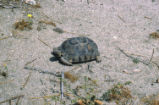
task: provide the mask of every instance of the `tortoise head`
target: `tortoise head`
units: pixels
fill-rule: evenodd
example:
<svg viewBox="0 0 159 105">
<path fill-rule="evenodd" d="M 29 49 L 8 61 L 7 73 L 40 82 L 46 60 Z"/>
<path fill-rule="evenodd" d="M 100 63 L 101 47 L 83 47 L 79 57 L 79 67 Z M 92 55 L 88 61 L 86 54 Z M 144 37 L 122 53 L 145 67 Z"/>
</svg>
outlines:
<svg viewBox="0 0 159 105">
<path fill-rule="evenodd" d="M 59 58 L 62 57 L 63 54 L 62 53 L 60 49 L 61 48 L 53 48 L 53 52 L 52 53 L 54 56 Z"/>
</svg>

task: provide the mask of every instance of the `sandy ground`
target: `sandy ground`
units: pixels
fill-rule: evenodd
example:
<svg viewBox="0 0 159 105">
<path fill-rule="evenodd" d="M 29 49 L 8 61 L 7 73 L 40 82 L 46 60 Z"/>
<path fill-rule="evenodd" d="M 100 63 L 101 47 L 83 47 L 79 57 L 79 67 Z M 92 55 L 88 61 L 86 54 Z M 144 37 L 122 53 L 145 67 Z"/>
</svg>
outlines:
<svg viewBox="0 0 159 105">
<path fill-rule="evenodd" d="M 119 82 L 124 83 L 131 80 L 131 84 L 126 86 L 129 88 L 134 99 L 131 105 L 139 105 L 142 97 L 148 96 L 159 92 L 159 83 L 154 83 L 159 77 L 159 70 L 156 64 L 159 65 L 158 55 L 159 57 L 159 40 L 149 38 L 149 34 L 157 30 L 159 26 L 159 0 L 152 1 L 150 0 L 89 0 L 89 4 L 86 0 L 67 0 L 64 2 L 60 0 L 39 0 L 41 7 L 37 9 L 25 6 L 21 8 L 9 9 L 0 8 L 0 13 L 0 66 L 0 70 L 8 73 L 8 77 L 0 76 L 0 102 L 2 101 L 18 95 L 24 95 L 24 97 L 19 100 L 19 105 L 47 105 L 55 105 L 53 100 L 50 99 L 38 98 L 44 96 L 49 96 L 57 94 L 56 91 L 60 91 L 60 85 L 59 80 L 56 76 L 44 73 L 41 73 L 35 70 L 27 70 L 23 68 L 29 63 L 27 66 L 40 69 L 41 70 L 54 73 L 59 72 L 64 72 L 68 71 L 80 77 L 79 78 L 76 83 L 67 82 L 73 88 L 83 83 L 83 78 L 86 76 L 97 81 L 98 87 L 95 88 L 99 91 L 95 94 L 98 98 L 106 91 L 111 88 L 115 84 Z M 71 66 L 64 66 L 57 61 L 53 62 L 49 59 L 54 56 L 51 53 L 53 48 L 58 46 L 68 38 L 75 37 L 78 36 L 86 36 L 94 40 L 98 45 L 102 60 L 102 63 L 96 63 L 95 61 Z M 14 29 L 13 24 L 22 19 L 28 19 L 27 14 L 32 14 L 33 29 L 29 31 L 28 30 L 20 31 Z M 64 30 L 65 32 L 61 34 L 54 31 L 53 32 L 54 26 L 46 24 L 42 24 L 40 32 L 37 29 L 39 20 L 45 20 L 53 22 L 60 28 Z M 116 105 L 114 101 L 109 102 L 103 101 L 104 105 Z M 71 101 L 65 97 L 63 98 L 67 105 L 72 105 Z M 132 57 L 139 59 L 142 62 L 135 63 L 133 62 Z M 153 60 L 149 62 L 152 54 L 154 48 Z M 12 104 L 16 104 L 17 99 L 12 100 Z M 7 102 L 1 105 L 9 105 L 9 103 Z M 120 47 L 126 54 L 119 50 Z M 5 39 L 1 39 L 1 38 L 9 37 Z M 144 63 L 149 63 L 148 66 Z M 65 86 L 63 91 L 66 91 Z M 31 99 L 37 97 L 37 99 Z M 57 105 L 61 104 L 57 102 Z M 152 61 L 156 63 L 155 65 Z M 26 81 L 28 77 L 28 81 Z"/>
</svg>

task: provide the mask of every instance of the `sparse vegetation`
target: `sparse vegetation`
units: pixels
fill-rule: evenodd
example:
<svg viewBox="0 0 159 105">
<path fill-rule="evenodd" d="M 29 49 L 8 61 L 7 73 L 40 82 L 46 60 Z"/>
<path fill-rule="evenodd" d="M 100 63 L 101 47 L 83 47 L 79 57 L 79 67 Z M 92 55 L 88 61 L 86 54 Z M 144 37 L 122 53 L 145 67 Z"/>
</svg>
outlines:
<svg viewBox="0 0 159 105">
<path fill-rule="evenodd" d="M 131 81 L 128 81 L 124 83 L 124 85 L 128 85 L 132 83 Z"/>
<path fill-rule="evenodd" d="M 77 76 L 72 74 L 69 72 L 65 72 L 64 75 L 64 77 L 72 82 L 72 83 L 78 80 L 78 77 Z"/>
<path fill-rule="evenodd" d="M 149 35 L 151 37 L 149 38 L 154 38 L 155 39 L 159 38 L 159 32 L 157 31 L 158 32 L 154 32 Z"/>
<path fill-rule="evenodd" d="M 92 98 L 88 100 L 89 99 L 85 99 L 81 100 L 82 99 L 78 100 L 78 102 L 73 105 L 102 105 L 103 104 L 102 101 L 93 99 L 96 97 L 93 96 Z"/>
<path fill-rule="evenodd" d="M 133 59 L 133 63 L 138 64 L 140 62 L 139 59 L 135 58 Z"/>
<path fill-rule="evenodd" d="M 0 0 L 0 23 L 1 21 L 0 33 L 0 97 L 1 95 L 0 104 L 9 105 L 60 105 L 140 105 L 159 105 L 159 79 L 158 73 L 159 71 L 159 56 L 158 54 L 159 48 L 158 44 L 159 38 L 158 18 L 159 12 L 156 11 L 159 9 L 158 0 L 147 1 L 141 0 L 125 0 L 121 1 L 117 0 Z M 60 60 L 67 58 L 62 54 L 63 57 L 59 58 L 52 55 L 53 47 L 57 47 L 65 40 L 74 37 L 82 37 L 90 37 L 97 43 L 102 61 L 101 63 L 97 63 L 94 61 L 78 63 L 71 66 L 61 65 Z M 72 52 L 78 51 L 80 56 L 80 57 L 72 59 L 74 60 L 84 61 L 82 59 L 97 58 L 89 56 L 83 56 L 80 53 L 87 53 L 90 46 L 86 49 L 80 52 L 78 46 Z M 81 50 L 84 43 L 87 43 L 87 40 L 83 40 L 81 44 Z M 71 43 L 76 45 L 75 41 L 72 40 Z M 27 1 L 32 2 L 32 4 L 25 2 Z M 76 56 L 76 54 L 72 54 L 72 56 Z M 123 83 L 116 83 L 119 81 Z"/>
<path fill-rule="evenodd" d="M 122 84 L 119 83 L 115 85 L 114 84 L 113 88 L 109 89 L 108 91 L 103 94 L 101 98 L 106 101 L 114 101 L 118 104 L 121 105 L 119 104 L 124 105 L 122 104 L 128 101 L 132 98 L 131 91 Z"/>
<path fill-rule="evenodd" d="M 140 105 L 159 105 L 159 94 L 155 95 L 153 95 L 147 96 L 142 98 L 141 101 L 143 104 Z"/>
<path fill-rule="evenodd" d="M 70 101 L 73 103 L 75 104 L 73 105 L 101 105 L 103 104 L 102 101 L 101 102 L 98 98 L 97 99 L 95 94 L 97 93 L 95 86 L 96 88 L 97 84 L 90 78 L 86 76 L 84 78 L 84 84 L 79 85 L 81 86 L 76 86 L 76 88 L 74 89 L 70 88 L 72 87 L 66 83 L 68 81 L 64 81 L 65 86 L 67 91 L 66 93 L 72 94 L 74 96 L 72 100 Z M 81 93 L 82 91 L 82 95 Z"/>
<path fill-rule="evenodd" d="M 15 29 L 22 30 L 20 31 L 27 30 L 31 30 L 32 28 L 32 26 L 33 22 L 31 21 L 25 21 L 23 18 L 22 20 L 15 23 L 14 24 Z"/>
</svg>

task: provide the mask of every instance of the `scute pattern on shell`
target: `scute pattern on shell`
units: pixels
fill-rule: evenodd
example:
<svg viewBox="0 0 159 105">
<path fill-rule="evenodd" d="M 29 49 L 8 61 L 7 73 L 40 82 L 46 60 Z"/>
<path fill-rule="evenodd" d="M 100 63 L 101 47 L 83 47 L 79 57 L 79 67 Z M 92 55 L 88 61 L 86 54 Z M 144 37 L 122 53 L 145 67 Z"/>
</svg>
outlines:
<svg viewBox="0 0 159 105">
<path fill-rule="evenodd" d="M 76 63 L 85 62 L 93 60 L 97 60 L 97 56 L 98 57 L 100 56 L 97 45 L 96 44 L 94 41 L 86 37 L 72 37 L 74 38 L 70 38 L 66 40 L 57 48 L 59 52 L 63 55 L 61 57 L 62 59 L 60 60 L 65 60 L 64 62 L 68 61 L 68 62 L 72 63 Z"/>
</svg>

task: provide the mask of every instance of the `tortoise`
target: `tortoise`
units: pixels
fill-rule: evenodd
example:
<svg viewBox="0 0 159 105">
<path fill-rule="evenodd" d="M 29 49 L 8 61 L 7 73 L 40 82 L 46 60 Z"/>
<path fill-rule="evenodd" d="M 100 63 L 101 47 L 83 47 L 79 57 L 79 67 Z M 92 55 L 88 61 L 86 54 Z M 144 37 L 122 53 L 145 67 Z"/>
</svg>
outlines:
<svg viewBox="0 0 159 105">
<path fill-rule="evenodd" d="M 53 50 L 52 54 L 62 63 L 66 65 L 71 65 L 75 63 L 81 63 L 90 61 L 95 60 L 98 62 L 100 62 L 101 61 L 100 56 L 100 52 L 99 54 L 98 48 L 95 42 L 91 39 L 87 37 L 73 37 L 71 38 L 70 38 L 64 41 L 59 47 L 55 48 L 53 48 Z"/>
</svg>

